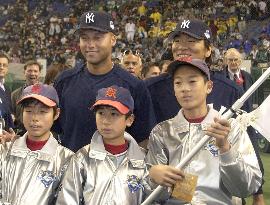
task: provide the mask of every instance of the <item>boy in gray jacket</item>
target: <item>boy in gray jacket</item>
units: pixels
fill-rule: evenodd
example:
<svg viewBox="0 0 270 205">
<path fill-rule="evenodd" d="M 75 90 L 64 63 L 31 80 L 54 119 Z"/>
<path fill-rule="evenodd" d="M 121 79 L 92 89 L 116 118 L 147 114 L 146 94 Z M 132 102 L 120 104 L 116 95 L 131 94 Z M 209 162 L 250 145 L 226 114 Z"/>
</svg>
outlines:
<svg viewBox="0 0 270 205">
<path fill-rule="evenodd" d="M 17 102 L 23 106 L 22 115 L 24 127 L 27 131 L 23 136 L 9 142 L 0 145 L 0 204 L 25 205 L 25 204 L 42 205 L 53 204 L 56 197 L 56 191 L 59 185 L 65 170 L 69 162 L 73 152 L 64 147 L 59 144 L 50 131 L 53 123 L 58 117 L 60 111 L 58 107 L 59 103 L 57 92 L 52 86 L 41 84 L 36 84 L 27 87 L 23 90 L 21 99 Z M 8 133 L 4 132 L 0 137 L 8 139 Z"/>
<path fill-rule="evenodd" d="M 146 166 L 144 162 L 145 155 L 134 139 L 124 130 L 128 127 L 132 125 L 134 118 L 133 112 L 134 106 L 134 102 L 129 90 L 114 85 L 107 88 L 99 89 L 96 101 L 92 108 L 95 112 L 97 129 L 93 136 L 90 144 L 82 148 L 74 155 L 63 180 L 63 185 L 57 200 L 57 204 L 62 205 L 84 204 L 91 205 L 105 205 L 109 204 L 126 205 L 137 205 L 141 204 L 144 186 L 143 182 L 146 175 Z"/>
<path fill-rule="evenodd" d="M 146 159 L 146 161 L 150 167 L 149 175 L 153 182 L 152 189 L 158 184 L 168 187 L 172 187 L 178 180 L 183 181 L 187 173 L 197 176 L 198 180 L 195 189 L 195 193 L 190 204 L 225 205 L 230 205 L 232 196 L 245 197 L 257 191 L 262 182 L 262 177 L 254 150 L 246 131 L 240 128 L 239 124 L 234 119 L 226 120 L 220 119 L 220 114 L 210 105 L 206 105 L 206 97 L 211 92 L 213 85 L 210 79 L 209 69 L 204 61 L 187 57 L 185 58 L 176 60 L 169 65 L 169 71 L 173 77 L 173 82 L 175 94 L 178 102 L 182 108 L 177 115 L 173 118 L 160 123 L 152 130 L 149 141 L 149 150 Z M 192 149 L 200 140 L 206 134 L 213 138 L 200 150 L 186 167 L 182 170 L 174 168 Z M 181 201 L 169 195 L 161 199 L 162 204 L 188 204 L 183 200 Z"/>
</svg>

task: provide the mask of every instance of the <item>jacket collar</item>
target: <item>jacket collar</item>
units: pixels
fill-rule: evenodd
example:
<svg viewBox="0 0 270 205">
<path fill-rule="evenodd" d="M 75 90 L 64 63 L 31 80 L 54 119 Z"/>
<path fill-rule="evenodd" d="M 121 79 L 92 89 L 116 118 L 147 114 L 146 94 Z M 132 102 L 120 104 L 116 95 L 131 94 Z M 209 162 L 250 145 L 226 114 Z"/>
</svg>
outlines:
<svg viewBox="0 0 270 205">
<path fill-rule="evenodd" d="M 129 142 L 129 146 L 127 152 L 127 157 L 128 159 L 131 163 L 133 167 L 137 167 L 140 168 L 144 166 L 144 159 L 145 155 L 137 143 L 131 135 L 126 132 L 124 134 L 124 138 Z M 102 139 L 102 137 L 98 131 L 96 131 L 93 136 L 91 141 L 90 148 L 89 156 L 90 158 L 94 158 L 100 160 L 104 160 L 109 153 L 105 150 L 104 143 Z"/>
<path fill-rule="evenodd" d="M 187 132 L 188 132 L 190 128 L 190 124 L 186 119 L 183 114 L 183 110 L 181 108 L 180 110 L 176 116 L 172 119 L 172 124 L 176 132 L 180 133 Z M 213 122 L 213 118 L 215 117 L 219 117 L 221 115 L 213 108 L 213 104 L 208 104 L 209 111 L 208 112 L 206 116 L 202 122 L 198 124 L 201 126 L 202 130 L 206 130 L 209 125 Z"/>
<path fill-rule="evenodd" d="M 19 138 L 14 142 L 10 152 L 10 155 L 17 156 L 15 157 L 20 157 L 25 158 L 30 152 L 33 156 L 34 154 L 38 160 L 41 160 L 50 162 L 55 157 L 58 145 L 58 144 L 57 140 L 53 137 L 52 133 L 50 133 L 50 136 L 47 142 L 41 150 L 32 151 L 28 148 L 26 144 L 27 132 L 23 135 L 23 136 Z"/>
</svg>

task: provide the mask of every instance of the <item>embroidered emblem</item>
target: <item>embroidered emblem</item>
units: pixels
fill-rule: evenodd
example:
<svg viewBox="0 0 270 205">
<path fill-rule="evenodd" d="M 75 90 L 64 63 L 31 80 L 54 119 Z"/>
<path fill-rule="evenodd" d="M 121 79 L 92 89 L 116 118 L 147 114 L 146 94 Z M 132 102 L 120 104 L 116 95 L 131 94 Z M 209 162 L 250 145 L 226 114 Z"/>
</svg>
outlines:
<svg viewBox="0 0 270 205">
<path fill-rule="evenodd" d="M 47 188 L 51 185 L 51 184 L 57 180 L 57 178 L 52 171 L 43 171 L 43 170 L 39 173 L 38 178 L 38 180 L 39 178 L 44 185 L 46 189 Z"/>
<path fill-rule="evenodd" d="M 210 152 L 214 157 L 217 157 L 218 155 L 218 149 L 215 144 L 215 140 L 211 140 L 213 141 L 210 141 L 206 144 L 204 148 Z"/>
<path fill-rule="evenodd" d="M 140 189 L 142 189 L 143 191 L 144 188 L 140 181 L 140 179 L 135 175 L 128 175 L 127 181 L 128 185 L 128 187 L 131 193 L 135 193 L 136 192 Z"/>
<path fill-rule="evenodd" d="M 116 98 L 116 91 L 117 93 L 116 89 L 115 89 L 111 87 L 109 88 L 108 88 L 106 92 L 106 96 L 109 97 Z"/>
<path fill-rule="evenodd" d="M 181 26 L 181 28 L 189 28 L 190 21 L 188 20 L 183 20 Z"/>
<path fill-rule="evenodd" d="M 41 89 L 39 84 L 35 84 L 34 86 L 33 84 L 31 91 L 32 93 L 39 94 Z"/>
<path fill-rule="evenodd" d="M 85 17 L 85 21 L 86 23 L 90 23 L 93 22 L 94 24 L 94 16 L 95 16 L 92 12 L 91 14 L 87 13 Z"/>
<path fill-rule="evenodd" d="M 204 34 L 207 39 L 211 38 L 210 37 L 210 33 L 209 30 L 206 30 L 206 32 Z"/>
<path fill-rule="evenodd" d="M 114 25 L 113 21 L 110 21 L 110 27 L 113 31 L 114 29 Z"/>
</svg>

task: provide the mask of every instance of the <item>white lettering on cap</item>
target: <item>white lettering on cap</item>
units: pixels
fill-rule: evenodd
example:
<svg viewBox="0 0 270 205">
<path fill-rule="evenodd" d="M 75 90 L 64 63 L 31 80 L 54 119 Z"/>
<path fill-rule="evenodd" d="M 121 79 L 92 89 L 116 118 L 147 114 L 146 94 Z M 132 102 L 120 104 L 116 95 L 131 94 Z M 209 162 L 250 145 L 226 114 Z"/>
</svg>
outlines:
<svg viewBox="0 0 270 205">
<path fill-rule="evenodd" d="M 110 21 L 110 26 L 113 31 L 114 29 L 114 25 L 113 21 Z"/>
<path fill-rule="evenodd" d="M 188 20 L 183 20 L 181 26 L 181 28 L 189 28 L 190 21 Z"/>
<path fill-rule="evenodd" d="M 88 23 L 94 22 L 94 16 L 95 16 L 92 12 L 91 14 L 87 13 L 85 18 L 85 22 Z"/>
<path fill-rule="evenodd" d="M 207 39 L 211 38 L 210 37 L 210 33 L 209 30 L 206 30 L 206 32 L 204 34 Z"/>
</svg>

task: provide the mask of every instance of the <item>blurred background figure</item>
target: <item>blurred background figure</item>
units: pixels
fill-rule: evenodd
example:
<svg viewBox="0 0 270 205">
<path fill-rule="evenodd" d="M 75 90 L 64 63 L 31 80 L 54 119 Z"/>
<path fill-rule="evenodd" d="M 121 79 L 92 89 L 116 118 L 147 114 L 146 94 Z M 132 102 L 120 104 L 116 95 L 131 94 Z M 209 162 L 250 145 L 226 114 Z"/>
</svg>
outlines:
<svg viewBox="0 0 270 205">
<path fill-rule="evenodd" d="M 28 86 L 33 85 L 39 83 L 40 79 L 41 72 L 42 66 L 37 61 L 33 60 L 28 60 L 24 66 L 24 70 L 25 84 L 22 86 L 18 88 L 11 93 L 11 98 L 12 114 L 14 115 L 15 119 L 14 123 L 15 127 L 15 132 L 19 135 L 23 135 L 25 132 L 26 131 L 24 127 L 22 122 L 22 118 L 21 113 L 22 113 L 22 109 L 21 105 L 17 105 L 17 101 L 19 100 L 24 89 L 25 88 Z"/>
<path fill-rule="evenodd" d="M 145 63 L 145 65 L 143 67 L 142 72 L 141 74 L 143 79 L 148 79 L 146 78 L 154 77 L 160 75 L 161 71 L 160 67 L 159 67 L 158 63 L 154 63 L 150 62 L 152 63 Z"/>
<path fill-rule="evenodd" d="M 8 72 L 9 61 L 9 57 L 4 53 L 1 53 L 0 51 L 0 118 L 2 123 L 3 123 L 1 128 L 7 130 L 14 127 L 12 118 L 11 113 L 11 101 L 10 92 L 6 86 L 5 85 L 5 78 Z"/>
<path fill-rule="evenodd" d="M 129 72 L 136 77 L 141 79 L 142 78 L 141 74 L 142 68 L 142 59 L 141 55 L 138 50 L 134 51 L 130 50 L 132 49 L 128 49 L 124 51 L 122 57 L 121 64 L 125 70 L 126 69 Z"/>
</svg>

